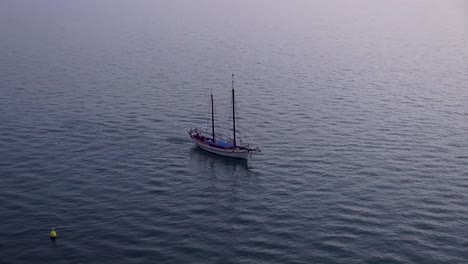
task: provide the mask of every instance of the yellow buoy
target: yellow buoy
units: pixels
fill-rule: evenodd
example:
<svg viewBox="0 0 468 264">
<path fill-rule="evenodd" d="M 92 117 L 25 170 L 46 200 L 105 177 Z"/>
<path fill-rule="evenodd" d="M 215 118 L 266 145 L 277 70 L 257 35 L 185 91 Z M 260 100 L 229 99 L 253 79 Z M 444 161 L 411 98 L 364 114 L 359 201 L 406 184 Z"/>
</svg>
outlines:
<svg viewBox="0 0 468 264">
<path fill-rule="evenodd" d="M 57 238 L 57 234 L 55 230 L 55 228 L 52 228 L 51 232 L 50 233 L 50 238 L 53 239 Z"/>
</svg>

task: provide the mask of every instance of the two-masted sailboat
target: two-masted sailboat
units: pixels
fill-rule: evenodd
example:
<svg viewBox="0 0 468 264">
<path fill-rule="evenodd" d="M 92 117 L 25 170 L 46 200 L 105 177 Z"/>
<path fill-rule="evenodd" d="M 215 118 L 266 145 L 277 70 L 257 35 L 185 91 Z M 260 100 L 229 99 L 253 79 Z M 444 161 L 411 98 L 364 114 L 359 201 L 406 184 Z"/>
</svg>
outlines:
<svg viewBox="0 0 468 264">
<path fill-rule="evenodd" d="M 258 146 L 254 148 L 251 144 L 247 143 L 247 144 L 240 143 L 236 141 L 236 119 L 235 102 L 234 79 L 234 74 L 232 74 L 232 118 L 233 139 L 227 139 L 216 136 L 215 135 L 214 103 L 213 94 L 211 94 L 211 134 L 208 132 L 206 132 L 199 128 L 193 128 L 188 132 L 191 138 L 196 144 L 199 147 L 203 149 L 212 153 L 228 157 L 246 159 L 254 152 L 261 152 Z"/>
</svg>

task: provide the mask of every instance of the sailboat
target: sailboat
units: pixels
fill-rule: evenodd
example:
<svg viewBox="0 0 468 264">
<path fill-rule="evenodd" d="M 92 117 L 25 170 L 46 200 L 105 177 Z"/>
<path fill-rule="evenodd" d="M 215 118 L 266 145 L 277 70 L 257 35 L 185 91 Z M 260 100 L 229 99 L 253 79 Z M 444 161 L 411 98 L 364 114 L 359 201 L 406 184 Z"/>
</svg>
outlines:
<svg viewBox="0 0 468 264">
<path fill-rule="evenodd" d="M 254 147 L 252 144 L 248 143 L 247 144 L 236 142 L 236 128 L 235 101 L 234 78 L 234 74 L 232 74 L 232 117 L 233 139 L 222 138 L 215 135 L 214 103 L 213 94 L 211 94 L 211 134 L 208 132 L 206 132 L 199 128 L 193 128 L 188 132 L 192 140 L 196 145 L 202 149 L 215 154 L 223 156 L 228 157 L 243 159 L 247 159 L 252 153 L 261 151 L 258 146 Z"/>
</svg>

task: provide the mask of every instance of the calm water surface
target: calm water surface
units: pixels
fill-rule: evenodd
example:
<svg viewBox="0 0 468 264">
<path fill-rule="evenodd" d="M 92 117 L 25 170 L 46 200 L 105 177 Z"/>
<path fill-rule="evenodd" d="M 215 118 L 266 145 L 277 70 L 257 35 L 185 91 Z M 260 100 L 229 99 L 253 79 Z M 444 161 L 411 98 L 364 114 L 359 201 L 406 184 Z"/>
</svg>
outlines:
<svg viewBox="0 0 468 264">
<path fill-rule="evenodd" d="M 0 263 L 468 263 L 468 4 L 464 1 L 370 1 L 304 1 L 211 1 L 90 1 L 8 1 L 0 1 Z M 210 90 L 214 92 L 220 126 L 226 125 L 231 73 L 236 73 L 240 137 L 259 144 L 264 152 L 247 162 L 221 158 L 195 149 L 187 135 L 188 128 L 207 122 Z M 52 244 L 47 234 L 54 225 L 60 238 Z"/>
</svg>

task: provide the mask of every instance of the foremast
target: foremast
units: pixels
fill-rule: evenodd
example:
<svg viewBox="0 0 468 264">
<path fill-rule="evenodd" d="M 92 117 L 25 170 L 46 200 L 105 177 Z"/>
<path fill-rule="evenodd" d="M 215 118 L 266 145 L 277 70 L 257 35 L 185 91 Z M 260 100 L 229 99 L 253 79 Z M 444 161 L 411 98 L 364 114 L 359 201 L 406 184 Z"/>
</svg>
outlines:
<svg viewBox="0 0 468 264">
<path fill-rule="evenodd" d="M 215 141 L 215 134 L 214 117 L 214 103 L 213 94 L 211 94 L 211 112 L 212 134 L 212 140 L 214 144 Z"/>
<path fill-rule="evenodd" d="M 234 74 L 232 74 L 232 105 L 233 123 L 233 144 L 235 149 L 236 147 L 236 126 L 235 119 L 236 121 L 235 114 L 235 99 L 234 82 Z"/>
</svg>

